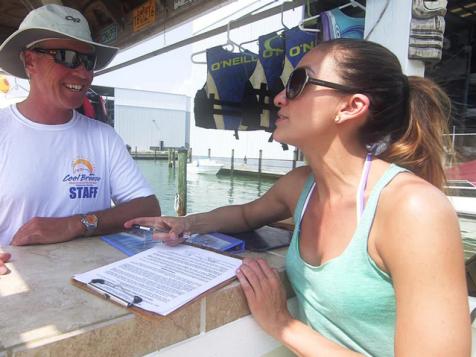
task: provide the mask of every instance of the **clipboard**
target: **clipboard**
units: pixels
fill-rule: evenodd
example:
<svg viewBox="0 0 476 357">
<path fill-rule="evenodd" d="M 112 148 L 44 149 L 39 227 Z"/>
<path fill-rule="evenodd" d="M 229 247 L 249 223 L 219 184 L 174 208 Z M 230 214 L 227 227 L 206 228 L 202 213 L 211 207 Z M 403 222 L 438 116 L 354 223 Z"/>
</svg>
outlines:
<svg viewBox="0 0 476 357">
<path fill-rule="evenodd" d="M 180 295 L 176 300 L 172 299 L 168 302 L 158 302 L 150 299 L 150 295 L 137 293 L 140 289 L 134 290 L 113 279 L 108 279 L 108 269 L 113 270 L 126 267 L 132 262 L 136 262 L 146 258 L 148 259 L 158 252 L 164 254 L 177 249 L 177 247 L 155 248 L 98 268 L 82 274 L 77 274 L 71 280 L 73 285 L 112 302 L 142 316 L 154 317 L 161 316 L 169 316 L 177 311 L 198 300 L 204 296 L 225 286 L 236 279 L 235 271 L 241 264 L 242 258 L 209 249 L 198 248 L 190 244 L 182 244 L 189 247 L 182 250 L 186 255 L 188 251 L 197 255 L 191 258 L 191 269 L 198 259 L 213 259 L 211 260 L 202 260 L 198 271 L 210 265 L 217 267 L 221 264 L 231 264 L 224 274 L 218 273 L 221 269 L 217 269 L 217 277 L 199 286 L 188 294 Z M 138 286 L 146 284 L 146 279 L 141 280 L 142 276 L 136 275 Z M 167 266 L 165 261 L 159 261 L 157 257 L 157 267 Z M 183 260 L 179 264 L 185 264 L 189 261 Z M 205 251 L 210 251 L 214 254 L 204 254 Z M 150 286 L 152 292 L 156 286 Z M 182 277 L 178 277 L 178 281 L 181 281 Z M 158 309 L 150 309 L 151 306 Z"/>
<path fill-rule="evenodd" d="M 139 307 L 132 304 L 128 306 L 126 301 L 117 301 L 99 290 L 91 288 L 90 284 L 86 284 L 73 279 L 72 277 L 70 280 L 71 284 L 93 295 L 106 301 L 110 302 L 144 318 L 151 320 L 163 317 L 163 318 L 167 317 L 168 318 L 172 317 L 184 309 L 212 293 L 215 292 L 228 285 L 238 279 L 235 277 L 228 279 L 208 290 L 198 295 L 194 298 L 181 306 L 172 312 L 166 315 L 161 314 L 145 310 Z"/>
</svg>

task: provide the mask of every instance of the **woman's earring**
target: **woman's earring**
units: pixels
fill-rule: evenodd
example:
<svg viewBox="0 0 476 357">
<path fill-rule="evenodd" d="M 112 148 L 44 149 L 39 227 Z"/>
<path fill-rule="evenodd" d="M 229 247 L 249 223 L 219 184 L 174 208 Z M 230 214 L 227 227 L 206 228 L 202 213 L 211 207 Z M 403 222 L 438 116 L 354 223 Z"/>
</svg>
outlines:
<svg viewBox="0 0 476 357">
<path fill-rule="evenodd" d="M 339 115 L 338 114 L 335 118 L 335 122 L 336 124 L 340 123 L 341 120 Z"/>
</svg>

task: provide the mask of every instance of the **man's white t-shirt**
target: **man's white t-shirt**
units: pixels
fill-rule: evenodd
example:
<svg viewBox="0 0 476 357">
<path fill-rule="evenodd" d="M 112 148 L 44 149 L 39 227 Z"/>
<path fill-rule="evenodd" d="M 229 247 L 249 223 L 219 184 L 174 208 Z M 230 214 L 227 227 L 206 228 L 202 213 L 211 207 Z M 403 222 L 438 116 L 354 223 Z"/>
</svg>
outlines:
<svg viewBox="0 0 476 357">
<path fill-rule="evenodd" d="M 60 125 L 47 125 L 35 123 L 24 117 L 14 105 L 0 110 L 0 246 L 9 244 L 19 228 L 33 217 L 61 217 L 111 208 L 111 199 L 116 205 L 135 198 L 150 196 L 153 192 L 126 149 L 125 145 L 113 128 L 108 125 L 86 117 L 75 111 L 70 121 Z"/>
</svg>

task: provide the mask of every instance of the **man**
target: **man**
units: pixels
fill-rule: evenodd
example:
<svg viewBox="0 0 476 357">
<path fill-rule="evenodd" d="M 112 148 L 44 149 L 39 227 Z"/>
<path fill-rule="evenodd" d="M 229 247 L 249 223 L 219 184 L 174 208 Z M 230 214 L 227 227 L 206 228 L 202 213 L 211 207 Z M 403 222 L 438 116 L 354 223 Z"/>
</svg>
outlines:
<svg viewBox="0 0 476 357">
<path fill-rule="evenodd" d="M 25 101 L 0 110 L 0 246 L 54 243 L 67 241 L 80 236 L 105 234 L 120 230 L 127 219 L 144 215 L 149 216 L 160 215 L 159 204 L 151 189 L 129 155 L 123 142 L 110 126 L 86 117 L 73 110 L 81 105 L 83 98 L 93 79 L 93 70 L 104 68 L 112 60 L 118 49 L 93 42 L 86 19 L 76 10 L 58 5 L 46 5 L 29 13 L 16 32 L 3 42 L 0 48 L 0 67 L 12 75 L 30 80 L 30 93 Z M 0 274 L 7 272 L 3 263 L 9 259 L 9 255 L 0 253 Z M 111 200 L 116 204 L 111 209 Z"/>
</svg>

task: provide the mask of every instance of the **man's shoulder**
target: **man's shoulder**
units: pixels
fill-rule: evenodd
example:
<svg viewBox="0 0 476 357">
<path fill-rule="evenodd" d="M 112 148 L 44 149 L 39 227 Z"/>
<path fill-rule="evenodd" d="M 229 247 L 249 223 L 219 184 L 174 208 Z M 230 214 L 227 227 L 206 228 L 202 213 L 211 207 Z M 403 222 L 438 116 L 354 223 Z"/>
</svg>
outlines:
<svg viewBox="0 0 476 357">
<path fill-rule="evenodd" d="M 0 107 L 0 114 L 2 117 L 6 115 L 11 115 L 12 113 L 12 107 L 14 104 L 10 105 L 4 107 Z"/>
<path fill-rule="evenodd" d="M 13 113 L 12 110 L 11 105 L 9 106 L 0 108 L 0 126 L 3 126 L 7 124 L 8 120 L 9 119 L 13 117 Z"/>
</svg>

